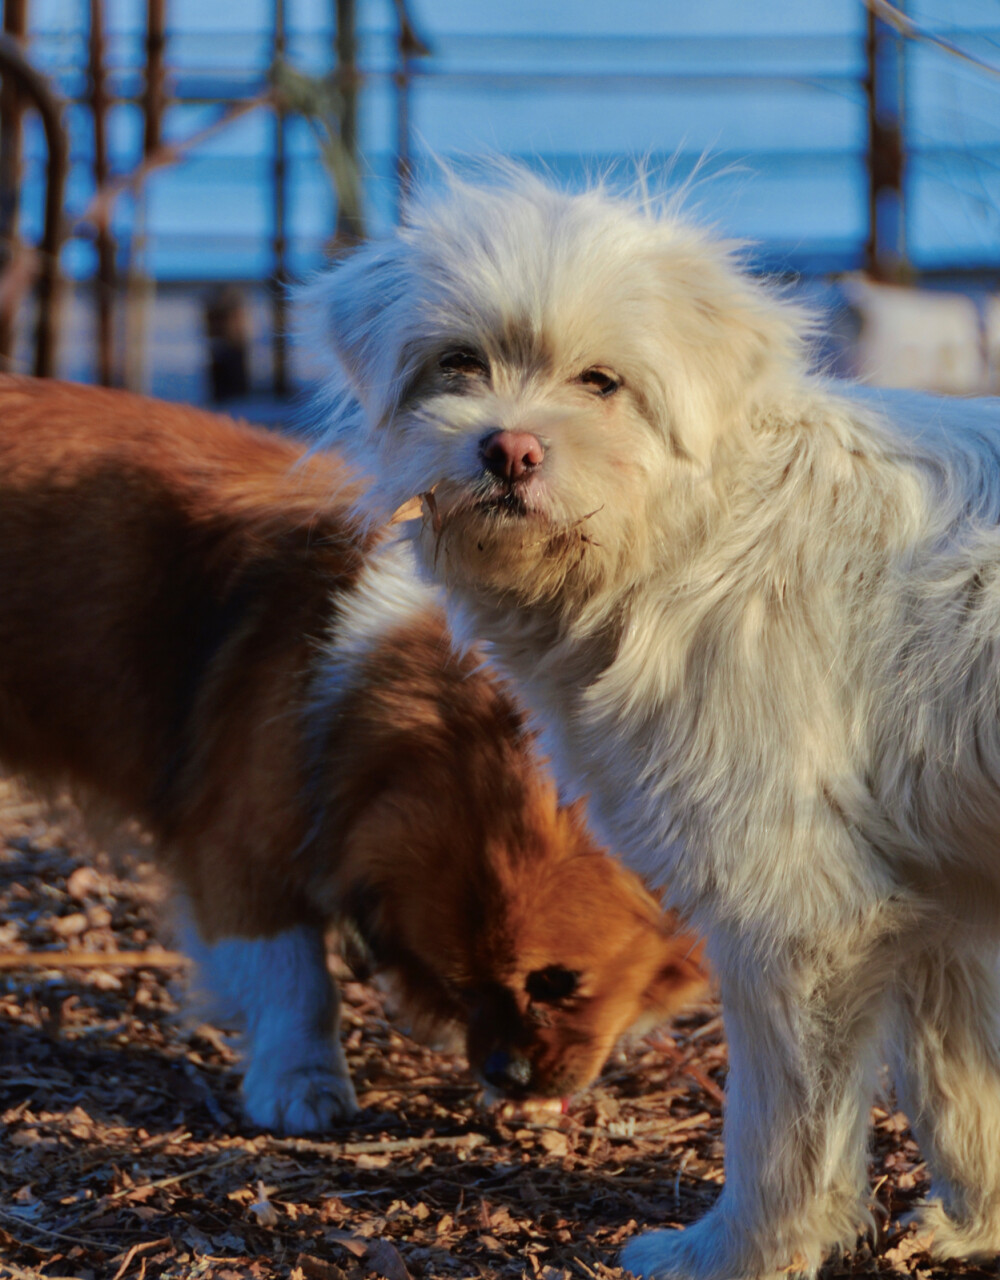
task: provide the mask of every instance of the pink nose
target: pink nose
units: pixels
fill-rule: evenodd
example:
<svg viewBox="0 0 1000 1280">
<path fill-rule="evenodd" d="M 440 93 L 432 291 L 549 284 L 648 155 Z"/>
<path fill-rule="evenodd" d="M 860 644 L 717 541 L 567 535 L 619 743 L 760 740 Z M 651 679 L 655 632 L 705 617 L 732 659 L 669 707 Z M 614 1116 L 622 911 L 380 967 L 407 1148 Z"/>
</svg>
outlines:
<svg viewBox="0 0 1000 1280">
<path fill-rule="evenodd" d="M 511 481 L 519 479 L 542 464 L 545 455 L 543 447 L 537 438 L 531 433 L 499 430 L 486 435 L 480 442 L 480 454 L 485 467 L 497 477 Z"/>
</svg>

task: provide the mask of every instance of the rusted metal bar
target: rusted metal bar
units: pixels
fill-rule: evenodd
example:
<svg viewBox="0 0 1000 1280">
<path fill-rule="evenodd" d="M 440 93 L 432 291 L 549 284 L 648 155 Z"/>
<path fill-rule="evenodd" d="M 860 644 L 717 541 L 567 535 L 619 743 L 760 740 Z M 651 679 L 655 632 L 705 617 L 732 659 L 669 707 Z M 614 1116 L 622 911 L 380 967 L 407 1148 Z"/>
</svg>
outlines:
<svg viewBox="0 0 1000 1280">
<path fill-rule="evenodd" d="M 23 102 L 16 79 L 6 75 L 0 88 L 0 274 L 12 267 L 19 248 L 18 239 L 19 204 L 21 187 Z M 27 0 L 4 0 L 3 32 L 23 48 L 27 24 Z M 12 355 L 15 333 L 14 322 L 17 296 L 11 295 L 11 305 L 0 310 L 0 358 L 7 365 Z"/>
<path fill-rule="evenodd" d="M 34 372 L 38 376 L 51 376 L 55 369 L 59 288 L 59 254 L 63 237 L 63 201 L 68 162 L 68 142 L 62 123 L 62 102 L 54 93 L 46 78 L 28 62 L 16 40 L 5 34 L 0 36 L 0 76 L 15 83 L 21 93 L 39 112 L 46 138 L 48 152 L 46 178 L 43 233 L 38 249 L 39 263 L 36 289 L 38 308 L 35 342 Z"/>
<path fill-rule="evenodd" d="M 104 0 L 90 0 L 89 50 L 88 54 L 89 94 L 94 134 L 94 159 L 93 170 L 95 190 L 100 191 L 106 187 L 109 177 L 106 130 L 106 117 L 109 104 L 105 60 Z M 106 387 L 114 383 L 113 352 L 113 333 L 116 280 L 115 247 L 111 230 L 109 209 L 108 217 L 98 220 L 95 236 L 98 260 L 96 285 L 97 339 L 96 358 L 98 381 Z"/>
<path fill-rule="evenodd" d="M 410 113 L 410 91 L 413 74 L 413 63 L 415 58 L 429 55 L 430 48 L 419 35 L 407 10 L 406 0 L 394 0 L 397 20 L 397 67 L 394 77 L 396 89 L 396 134 L 397 214 L 401 219 L 412 181 L 412 147 Z"/>
<path fill-rule="evenodd" d="M 257 109 L 273 104 L 273 94 L 268 90 L 253 98 L 234 102 L 205 127 L 181 139 L 163 145 L 131 171 L 110 179 L 106 185 L 95 193 L 79 220 L 81 224 L 97 225 L 100 219 L 110 216 L 110 211 L 116 200 L 128 190 L 138 196 L 152 173 L 180 162 L 191 151 L 196 149 L 220 131 Z"/>
<path fill-rule="evenodd" d="M 144 117 L 144 156 L 149 157 L 160 147 L 162 140 L 162 119 L 166 101 L 166 82 L 165 61 L 166 39 L 166 15 L 165 0 L 147 0 L 147 27 L 146 46 L 147 60 L 143 103 Z"/>
<path fill-rule="evenodd" d="M 357 93 L 358 85 L 356 19 L 354 0 L 336 0 L 336 26 L 335 47 L 338 71 L 338 79 L 343 99 L 340 121 L 340 134 L 343 145 L 353 158 L 357 154 Z"/>
<path fill-rule="evenodd" d="M 272 323 L 272 389 L 275 396 L 281 397 L 287 395 L 289 389 L 287 359 L 287 288 L 288 284 L 286 218 L 286 184 L 287 180 L 286 135 L 287 113 L 278 94 L 275 106 L 275 142 L 273 176 L 273 271 L 271 283 Z M 285 11 L 284 0 L 274 0 L 273 41 L 273 61 L 275 65 L 284 61 L 286 49 Z"/>
<path fill-rule="evenodd" d="M 904 78 L 904 58 L 901 37 L 869 8 L 867 15 L 866 50 L 867 70 L 865 85 L 868 111 L 869 175 L 869 229 L 865 254 L 866 271 L 877 280 L 897 280 L 905 269 L 904 179 L 905 149 L 903 132 Z"/>
<path fill-rule="evenodd" d="M 125 321 L 123 334 L 122 381 L 130 389 L 141 392 L 147 390 L 146 345 L 150 314 L 154 296 L 154 284 L 145 271 L 146 238 L 144 192 L 136 196 L 135 220 L 128 249 L 124 296 Z M 162 120 L 167 101 L 166 76 L 166 0 L 146 0 L 146 56 L 145 77 L 141 102 L 144 123 L 143 142 L 143 163 L 149 167 L 162 150 Z"/>
<path fill-rule="evenodd" d="M 365 233 L 360 190 L 358 182 L 358 101 L 361 82 L 357 54 L 356 0 L 336 0 L 336 25 L 335 48 L 337 67 L 337 84 L 340 90 L 339 128 L 340 142 L 348 160 L 349 183 L 337 192 L 335 242 L 339 247 L 353 244 L 362 239 Z"/>
</svg>

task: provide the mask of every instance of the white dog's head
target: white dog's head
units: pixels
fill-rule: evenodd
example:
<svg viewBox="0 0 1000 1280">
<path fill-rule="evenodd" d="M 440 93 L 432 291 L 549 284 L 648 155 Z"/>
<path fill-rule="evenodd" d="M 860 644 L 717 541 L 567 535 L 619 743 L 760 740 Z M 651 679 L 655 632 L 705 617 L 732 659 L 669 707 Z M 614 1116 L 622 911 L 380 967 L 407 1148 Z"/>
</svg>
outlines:
<svg viewBox="0 0 1000 1280">
<path fill-rule="evenodd" d="M 433 492 L 423 541 L 428 561 L 446 581 L 534 603 L 564 593 L 583 598 L 661 558 L 670 533 L 671 493 L 707 474 L 720 443 L 740 430 L 776 379 L 785 385 L 801 364 L 799 314 L 737 268 L 731 251 L 668 212 L 600 190 L 566 195 L 525 171 L 507 169 L 483 187 L 452 180 L 445 195 L 419 203 L 393 238 L 365 245 L 312 286 L 312 301 L 337 361 L 330 387 L 330 431 L 377 481 L 371 500 L 386 514 L 415 494 Z"/>
</svg>

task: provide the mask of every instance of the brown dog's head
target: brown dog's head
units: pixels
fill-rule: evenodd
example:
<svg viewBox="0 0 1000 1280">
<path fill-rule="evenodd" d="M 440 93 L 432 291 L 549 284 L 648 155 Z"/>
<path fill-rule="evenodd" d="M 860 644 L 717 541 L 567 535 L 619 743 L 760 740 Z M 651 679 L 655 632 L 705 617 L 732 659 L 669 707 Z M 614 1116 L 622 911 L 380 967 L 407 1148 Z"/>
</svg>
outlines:
<svg viewBox="0 0 1000 1280">
<path fill-rule="evenodd" d="M 470 1065 L 481 1078 L 511 1096 L 559 1096 L 581 1088 L 597 1074 L 616 1039 L 629 1029 L 662 1021 L 706 985 L 700 947 L 671 920 L 637 878 L 599 848 L 583 818 L 581 805 L 560 805 L 556 787 L 506 687 L 475 650 L 455 653 L 442 615 L 431 609 L 380 638 L 358 668 L 352 690 L 342 697 L 330 748 L 331 777 L 342 792 L 332 807 L 346 836 L 338 857 L 332 908 L 353 921 L 378 967 L 391 976 L 411 1020 L 464 1029 Z"/>
<path fill-rule="evenodd" d="M 552 782 L 528 753 L 518 769 L 498 778 L 492 796 L 465 789 L 467 760 L 450 757 L 456 776 L 444 779 L 427 770 L 420 795 L 393 788 L 359 827 L 352 842 L 355 886 L 346 896 L 349 912 L 377 965 L 391 978 L 408 1016 L 417 1026 L 450 1025 L 463 1031 L 470 1067 L 484 1082 L 511 1098 L 568 1096 L 594 1079 L 617 1040 L 626 1032 L 651 1028 L 703 992 L 707 984 L 701 944 L 661 907 L 636 876 L 596 846 L 576 807 L 559 806 Z"/>
<path fill-rule="evenodd" d="M 617 1040 L 628 1031 L 643 1031 L 661 1022 L 705 990 L 706 980 L 701 945 L 666 915 L 634 874 L 592 846 L 574 811 L 559 810 L 556 820 L 566 844 L 566 856 L 548 861 L 497 858 L 496 914 L 485 919 L 474 943 L 462 993 L 467 1019 L 467 1049 L 470 1065 L 490 1085 L 511 1097 L 571 1095 L 596 1077 Z"/>
</svg>

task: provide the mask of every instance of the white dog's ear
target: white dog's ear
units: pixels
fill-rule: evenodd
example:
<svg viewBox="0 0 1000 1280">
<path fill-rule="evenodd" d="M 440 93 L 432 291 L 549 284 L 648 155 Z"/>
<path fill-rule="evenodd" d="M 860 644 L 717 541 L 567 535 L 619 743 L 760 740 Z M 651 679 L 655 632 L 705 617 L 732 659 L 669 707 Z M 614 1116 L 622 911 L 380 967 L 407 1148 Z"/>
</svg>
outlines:
<svg viewBox="0 0 1000 1280">
<path fill-rule="evenodd" d="M 766 397 L 768 386 L 793 380 L 803 364 L 804 338 L 810 326 L 806 313 L 739 269 L 726 249 L 700 239 L 694 244 L 670 243 L 660 257 L 659 272 L 666 354 L 664 391 L 670 436 L 679 452 L 707 467 L 717 443 L 728 434 L 751 425 L 757 405 Z"/>
<path fill-rule="evenodd" d="M 400 313 L 408 296 L 404 253 L 398 239 L 367 243 L 325 273 L 306 290 L 306 305 L 314 308 L 324 344 L 329 344 L 351 393 L 359 400 L 371 422 L 380 422 L 394 406 L 399 384 L 400 335 L 406 330 Z"/>
</svg>

